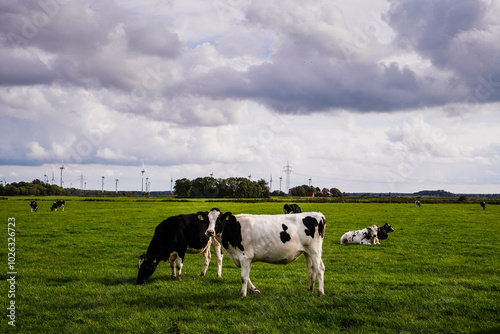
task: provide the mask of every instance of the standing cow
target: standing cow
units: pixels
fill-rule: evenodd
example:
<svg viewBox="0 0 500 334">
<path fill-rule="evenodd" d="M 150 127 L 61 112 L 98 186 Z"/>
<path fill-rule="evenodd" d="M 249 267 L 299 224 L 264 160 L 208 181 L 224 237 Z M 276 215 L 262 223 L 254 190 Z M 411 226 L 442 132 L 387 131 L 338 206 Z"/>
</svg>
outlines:
<svg viewBox="0 0 500 334">
<path fill-rule="evenodd" d="M 253 293 L 261 293 L 250 281 L 249 274 L 253 262 L 263 262 L 277 264 L 287 264 L 297 259 L 301 254 L 305 255 L 309 278 L 309 291 L 313 291 L 316 278 L 318 278 L 318 295 L 324 295 L 324 275 L 325 267 L 321 258 L 322 254 L 322 245 L 326 226 L 325 217 L 320 213 L 300 213 L 292 215 L 252 215 L 246 214 L 232 215 L 231 212 L 225 212 L 215 221 L 211 221 L 206 233 L 210 236 L 215 236 L 222 245 L 226 253 L 237 267 L 241 268 L 242 289 L 239 296 L 246 297 L 248 285 Z"/>
<path fill-rule="evenodd" d="M 300 206 L 296 204 L 285 204 L 284 207 L 284 214 L 299 213 L 301 213 L 302 212 Z"/>
<path fill-rule="evenodd" d="M 415 202 L 415 206 L 421 207 L 419 206 L 421 206 L 421 202 L 417 200 Z"/>
<path fill-rule="evenodd" d="M 486 204 L 485 201 L 482 201 L 481 203 L 480 201 L 480 206 L 481 206 L 484 211 L 485 209 Z"/>
<path fill-rule="evenodd" d="M 56 210 L 60 207 L 64 212 L 65 201 L 63 200 L 59 200 L 55 202 L 54 202 L 51 208 L 51 211 L 58 211 Z"/>
<path fill-rule="evenodd" d="M 36 212 L 37 210 L 37 203 L 36 201 L 32 199 L 30 203 L 31 212 Z"/>
<path fill-rule="evenodd" d="M 199 212 L 195 214 L 187 214 L 169 217 L 158 225 L 146 253 L 141 255 L 138 265 L 139 270 L 137 280 L 137 284 L 144 284 L 146 280 L 150 278 L 160 261 L 168 261 L 172 269 L 172 277 L 182 280 L 182 272 L 183 260 L 186 253 L 193 254 L 203 253 L 204 257 L 204 265 L 200 276 L 205 276 L 211 258 L 210 247 L 210 243 L 213 246 L 217 260 L 217 276 L 221 278 L 222 262 L 222 255 L 220 245 L 214 238 L 207 236 L 205 232 L 209 226 L 209 221 L 216 220 L 220 212 L 218 209 L 213 209 L 209 212 Z M 174 265 L 175 261 L 178 272 L 176 276 Z"/>
</svg>

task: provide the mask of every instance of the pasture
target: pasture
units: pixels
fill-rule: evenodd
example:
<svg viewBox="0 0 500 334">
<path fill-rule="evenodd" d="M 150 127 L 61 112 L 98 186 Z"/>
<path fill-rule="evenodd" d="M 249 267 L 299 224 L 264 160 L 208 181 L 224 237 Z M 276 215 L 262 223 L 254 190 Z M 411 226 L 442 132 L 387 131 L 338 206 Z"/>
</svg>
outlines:
<svg viewBox="0 0 500 334">
<path fill-rule="evenodd" d="M 81 198 L 67 197 L 65 211 L 50 212 L 50 199 L 38 198 L 38 213 L 29 212 L 29 199 L 13 198 L 0 200 L 1 234 L 1 298 L 4 315 L 0 321 L 0 332 L 38 333 L 160 333 L 373 333 L 500 333 L 500 205 L 489 205 L 484 212 L 477 204 L 429 204 L 418 208 L 411 204 L 384 204 L 300 203 L 303 211 L 320 211 L 326 216 L 326 230 L 322 257 L 325 265 L 325 297 L 307 291 L 307 271 L 304 256 L 289 265 L 253 264 L 250 277 L 262 294 L 240 298 L 240 269 L 225 255 L 221 278 L 217 278 L 214 255 L 206 276 L 199 277 L 203 261 L 201 255 L 186 255 L 181 282 L 170 279 L 170 267 L 164 261 L 144 286 L 135 286 L 138 256 L 146 251 L 156 226 L 168 216 L 207 210 L 217 206 L 222 212 L 264 214 L 281 214 L 284 204 L 188 201 L 184 202 L 140 201 L 129 199 L 102 201 L 86 201 Z M 396 230 L 378 245 L 339 245 L 342 233 L 374 224 L 382 225 L 388 221 Z M 6 310 L 12 298 L 8 298 L 7 220 L 15 217 L 15 307 L 15 328 L 9 325 Z"/>
</svg>

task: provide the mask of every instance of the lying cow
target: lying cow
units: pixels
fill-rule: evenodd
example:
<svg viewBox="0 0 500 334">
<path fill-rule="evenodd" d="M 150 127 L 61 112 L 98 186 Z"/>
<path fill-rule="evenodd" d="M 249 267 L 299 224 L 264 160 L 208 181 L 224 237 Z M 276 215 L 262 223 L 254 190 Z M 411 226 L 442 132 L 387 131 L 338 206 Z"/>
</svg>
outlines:
<svg viewBox="0 0 500 334">
<path fill-rule="evenodd" d="M 31 212 L 36 212 L 37 210 L 37 202 L 33 200 L 31 200 L 30 204 Z"/>
<path fill-rule="evenodd" d="M 378 234 L 378 229 L 376 225 L 373 225 L 361 230 L 359 230 L 346 232 L 341 238 L 340 241 L 341 244 L 380 244 L 377 234 Z"/>
<path fill-rule="evenodd" d="M 285 204 L 284 207 L 284 214 L 299 213 L 301 213 L 302 212 L 300 206 L 296 204 Z"/>
<path fill-rule="evenodd" d="M 168 261 L 172 269 L 172 277 L 182 281 L 182 274 L 183 260 L 186 253 L 193 254 L 203 253 L 204 257 L 204 265 L 200 276 L 205 276 L 211 258 L 210 245 L 213 246 L 217 260 L 217 276 L 221 278 L 222 262 L 222 255 L 220 245 L 214 238 L 207 236 L 205 232 L 209 226 L 209 221 L 217 219 L 220 212 L 218 209 L 213 209 L 209 212 L 199 212 L 195 214 L 188 214 L 169 217 L 158 225 L 146 253 L 141 255 L 138 265 L 139 270 L 137 280 L 137 284 L 144 284 L 146 280 L 150 278 L 161 261 Z M 174 262 L 179 273 L 176 275 Z"/>
<path fill-rule="evenodd" d="M 380 240 L 384 240 L 388 238 L 388 233 L 393 232 L 394 230 L 390 224 L 386 223 L 385 224 L 385 225 L 381 227 L 378 227 L 377 232 L 377 238 Z"/>
<path fill-rule="evenodd" d="M 486 204 L 485 201 L 482 201 L 481 203 L 480 201 L 480 206 L 481 206 L 484 211 L 485 209 Z"/>
<path fill-rule="evenodd" d="M 51 208 L 51 211 L 57 211 L 58 208 L 62 208 L 62 211 L 64 211 L 64 209 L 65 201 L 63 200 L 59 200 L 55 202 L 54 202 Z"/>
<path fill-rule="evenodd" d="M 324 275 L 325 267 L 321 258 L 322 254 L 322 246 L 326 225 L 324 216 L 320 213 L 300 213 L 292 215 L 250 215 L 246 214 L 234 215 L 230 211 L 220 215 L 216 221 L 211 221 L 206 233 L 210 236 L 215 236 L 222 245 L 226 253 L 232 260 L 236 266 L 241 268 L 242 289 L 239 296 L 246 297 L 248 284 L 253 293 L 261 293 L 250 281 L 249 274 L 253 262 L 263 262 L 277 264 L 287 264 L 297 259 L 301 254 L 305 255 L 309 278 L 309 291 L 313 291 L 316 278 L 318 278 L 318 295 L 324 295 Z"/>
</svg>

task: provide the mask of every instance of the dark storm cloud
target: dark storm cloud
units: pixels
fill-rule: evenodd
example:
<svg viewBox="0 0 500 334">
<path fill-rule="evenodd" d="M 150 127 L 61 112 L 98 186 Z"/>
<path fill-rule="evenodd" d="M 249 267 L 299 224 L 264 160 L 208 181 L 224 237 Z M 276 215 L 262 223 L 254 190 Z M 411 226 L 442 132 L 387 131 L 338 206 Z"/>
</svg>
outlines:
<svg viewBox="0 0 500 334">
<path fill-rule="evenodd" d="M 0 67 L 0 82 L 4 85 L 30 85 L 56 83 L 75 86 L 116 88 L 129 91 L 140 78 L 137 74 L 144 66 L 141 56 L 154 56 L 164 58 L 174 58 L 180 54 L 181 44 L 176 35 L 168 31 L 166 27 L 153 19 L 145 21 L 137 20 L 111 1 L 92 1 L 88 2 L 47 0 L 39 1 L 10 2 L 0 7 L 0 43 L 5 52 L 1 57 L 8 62 L 1 62 L 12 66 Z M 28 53 L 33 56 L 28 59 L 17 59 L 16 54 Z"/>
<path fill-rule="evenodd" d="M 455 74 L 457 81 L 461 81 L 472 94 L 480 95 L 488 98 L 483 98 L 484 102 L 500 101 L 500 46 L 498 42 L 500 38 L 500 25 L 498 19 L 498 5 L 493 2 L 462 0 L 442 0 L 426 1 L 410 0 L 393 4 L 385 17 L 387 21 L 395 31 L 397 35 L 395 42 L 400 47 L 417 52 L 423 57 L 429 59 L 436 68 L 450 70 Z M 475 91 L 483 91 L 478 94 Z"/>
</svg>

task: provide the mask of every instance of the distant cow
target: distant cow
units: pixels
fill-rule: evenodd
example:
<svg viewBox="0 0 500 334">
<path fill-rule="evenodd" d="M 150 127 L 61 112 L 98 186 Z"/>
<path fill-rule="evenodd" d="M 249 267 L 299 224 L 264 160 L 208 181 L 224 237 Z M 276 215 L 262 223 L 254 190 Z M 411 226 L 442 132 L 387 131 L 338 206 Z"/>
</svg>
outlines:
<svg viewBox="0 0 500 334">
<path fill-rule="evenodd" d="M 380 240 L 384 240 L 388 238 L 388 233 L 393 232 L 394 230 L 390 224 L 386 223 L 384 226 L 380 227 L 378 227 L 377 232 L 377 238 Z"/>
<path fill-rule="evenodd" d="M 324 275 L 325 267 L 321 258 L 322 254 L 322 246 L 326 224 L 324 214 L 311 212 L 288 215 L 250 215 L 246 214 L 234 215 L 227 211 L 215 221 L 210 221 L 210 225 L 207 231 L 207 235 L 216 237 L 223 247 L 226 253 L 237 267 L 241 268 L 242 289 L 239 296 L 246 297 L 248 285 L 253 293 L 261 293 L 250 281 L 249 274 L 253 262 L 263 262 L 277 264 L 287 264 L 297 259 L 301 254 L 305 255 L 309 278 L 309 291 L 313 291 L 316 278 L 318 278 L 318 295 L 324 295 Z"/>
<path fill-rule="evenodd" d="M 37 210 L 37 202 L 33 200 L 31 200 L 30 204 L 31 212 L 36 212 Z"/>
<path fill-rule="evenodd" d="M 284 214 L 299 213 L 301 213 L 302 212 L 300 206 L 296 204 L 285 204 L 284 207 Z"/>
<path fill-rule="evenodd" d="M 186 253 L 193 254 L 203 253 L 204 257 L 204 265 L 200 276 L 205 276 L 211 258 L 210 245 L 213 246 L 217 260 L 217 276 L 220 277 L 222 268 L 222 255 L 219 242 L 205 233 L 209 225 L 209 221 L 217 218 L 220 212 L 218 209 L 213 209 L 209 212 L 199 212 L 195 214 L 187 214 L 170 217 L 163 221 L 156 227 L 154 235 L 150 243 L 146 253 L 141 255 L 138 265 L 139 270 L 137 280 L 137 284 L 144 284 L 146 280 L 150 278 L 160 261 L 168 261 L 172 269 L 172 277 L 182 280 L 182 274 L 183 260 Z M 176 276 L 174 265 L 175 261 L 178 272 Z"/>
<path fill-rule="evenodd" d="M 482 201 L 481 203 L 480 201 L 480 206 L 481 206 L 484 211 L 485 209 L 486 204 L 485 201 Z"/>
<path fill-rule="evenodd" d="M 421 206 L 421 202 L 417 200 L 416 202 L 415 200 L 415 206 L 421 207 L 419 206 Z"/>
<path fill-rule="evenodd" d="M 51 211 L 57 211 L 58 208 L 61 208 L 63 212 L 64 210 L 65 201 L 63 200 L 59 200 L 55 202 L 54 202 L 51 208 Z"/>
<path fill-rule="evenodd" d="M 376 225 L 372 225 L 364 229 L 346 232 L 341 238 L 340 241 L 341 244 L 380 244 L 378 237 L 378 229 Z"/>
</svg>

